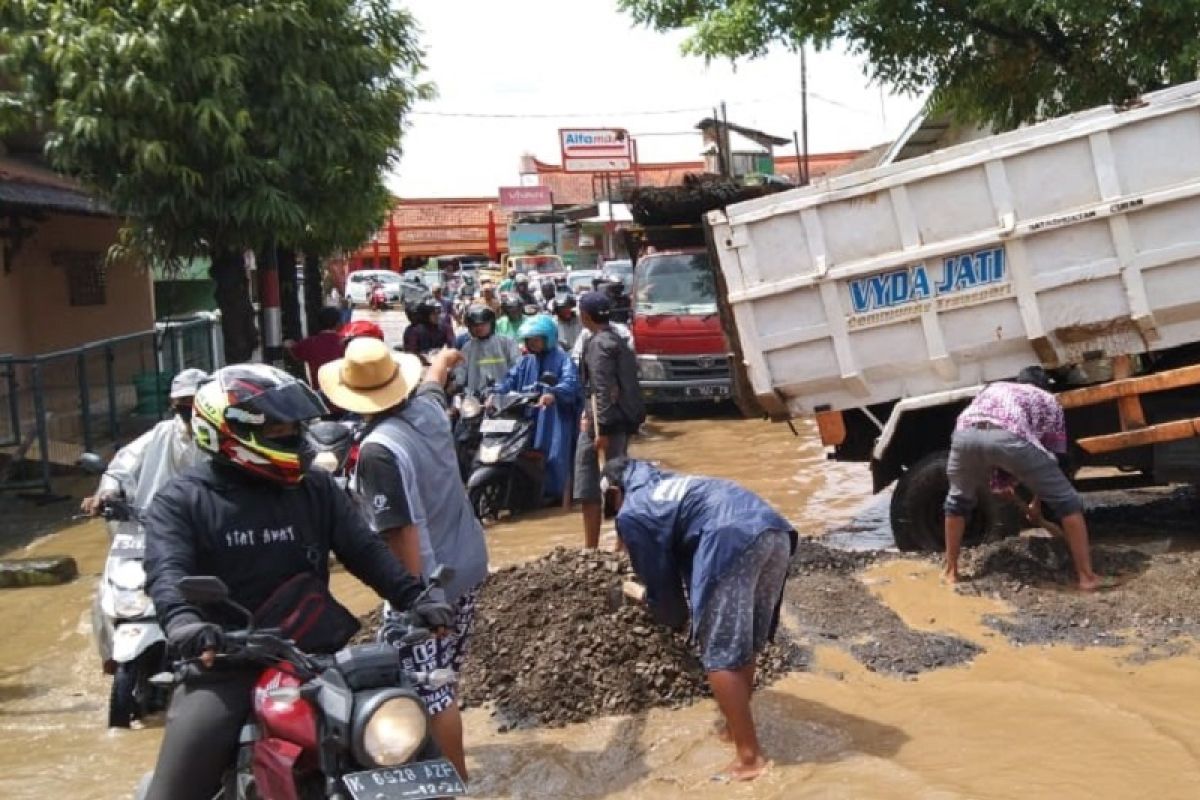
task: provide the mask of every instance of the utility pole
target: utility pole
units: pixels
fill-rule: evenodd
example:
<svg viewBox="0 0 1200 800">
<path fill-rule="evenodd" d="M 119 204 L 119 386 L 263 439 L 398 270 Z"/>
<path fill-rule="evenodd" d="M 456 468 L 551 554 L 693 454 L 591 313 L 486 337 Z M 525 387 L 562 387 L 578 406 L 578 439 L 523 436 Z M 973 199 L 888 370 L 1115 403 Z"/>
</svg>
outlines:
<svg viewBox="0 0 1200 800">
<path fill-rule="evenodd" d="M 798 164 L 798 171 L 802 176 L 800 185 L 808 185 L 810 181 L 807 100 L 807 78 L 806 49 L 802 44 L 800 52 L 801 88 L 801 108 L 802 118 L 801 122 L 803 151 L 802 156 L 802 165 Z"/>
<path fill-rule="evenodd" d="M 722 151 L 724 155 L 724 164 L 723 175 L 726 177 L 733 177 L 733 168 L 731 148 L 731 141 L 729 137 L 729 131 L 726 104 L 724 100 L 720 102 L 721 115 L 720 133 L 722 145 Z"/>
</svg>

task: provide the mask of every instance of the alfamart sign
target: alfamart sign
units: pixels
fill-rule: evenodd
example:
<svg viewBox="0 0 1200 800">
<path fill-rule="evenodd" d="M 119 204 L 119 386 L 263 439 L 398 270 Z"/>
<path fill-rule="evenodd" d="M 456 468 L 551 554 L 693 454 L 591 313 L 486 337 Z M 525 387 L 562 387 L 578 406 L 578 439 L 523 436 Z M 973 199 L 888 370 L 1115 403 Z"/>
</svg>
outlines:
<svg viewBox="0 0 1200 800">
<path fill-rule="evenodd" d="M 617 172 L 631 170 L 633 161 L 631 139 L 625 129 L 559 129 L 563 168 L 569 172 Z"/>
</svg>

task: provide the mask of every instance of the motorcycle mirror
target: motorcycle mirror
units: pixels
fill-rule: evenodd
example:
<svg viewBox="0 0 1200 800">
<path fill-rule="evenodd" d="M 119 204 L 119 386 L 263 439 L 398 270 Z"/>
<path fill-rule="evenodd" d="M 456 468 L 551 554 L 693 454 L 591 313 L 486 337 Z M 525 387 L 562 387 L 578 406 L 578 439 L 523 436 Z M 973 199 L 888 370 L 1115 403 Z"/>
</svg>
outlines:
<svg viewBox="0 0 1200 800">
<path fill-rule="evenodd" d="M 558 376 L 552 372 L 544 372 L 540 378 L 540 382 L 550 387 L 556 386 L 558 382 Z"/>
<path fill-rule="evenodd" d="M 178 589 L 187 602 L 196 605 L 210 605 L 219 604 L 228 600 L 229 594 L 228 586 L 219 578 L 214 576 L 185 576 L 178 581 Z"/>
<path fill-rule="evenodd" d="M 104 459 L 96 453 L 86 452 L 79 459 L 77 463 L 85 472 L 96 475 L 103 474 L 107 465 Z"/>
</svg>

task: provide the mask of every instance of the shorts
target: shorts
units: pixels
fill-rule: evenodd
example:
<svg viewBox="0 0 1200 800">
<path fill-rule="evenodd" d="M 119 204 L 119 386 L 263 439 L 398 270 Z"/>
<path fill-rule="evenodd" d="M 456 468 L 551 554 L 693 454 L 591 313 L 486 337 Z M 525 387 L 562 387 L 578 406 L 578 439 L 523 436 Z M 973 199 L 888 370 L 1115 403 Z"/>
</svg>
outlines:
<svg viewBox="0 0 1200 800">
<path fill-rule="evenodd" d="M 590 431 L 581 430 L 578 437 L 575 456 L 573 500 L 585 502 L 601 502 L 600 482 L 600 469 L 594 444 L 594 439 Z M 622 432 L 607 435 L 606 459 L 612 459 L 627 455 L 628 450 L 629 434 Z"/>
<path fill-rule="evenodd" d="M 473 626 L 478 587 L 462 595 L 455 605 L 456 613 L 454 628 L 442 638 L 430 638 L 418 644 L 406 644 L 401 640 L 407 629 L 401 624 L 396 613 L 391 610 L 389 605 L 384 605 L 384 622 L 378 633 L 377 640 L 390 643 L 397 648 L 402 668 L 406 671 L 429 671 L 439 668 L 450 668 L 456 673 L 456 680 L 439 688 L 417 687 L 416 691 L 424 703 L 429 714 L 433 716 L 449 708 L 456 698 L 457 675 L 461 670 L 467 654 L 471 630 Z"/>
<path fill-rule="evenodd" d="M 720 578 L 701 611 L 698 633 L 701 663 L 706 672 L 738 669 L 754 662 L 755 656 L 772 638 L 787 576 L 791 553 L 790 532 L 778 530 L 766 530 L 740 555 L 731 569 Z"/>
<path fill-rule="evenodd" d="M 949 490 L 944 507 L 946 514 L 968 517 L 975 508 L 978 494 L 988 489 L 994 469 L 1002 469 L 1029 489 L 1054 512 L 1061 517 L 1080 512 L 1082 505 L 1078 494 L 1051 454 L 1021 437 L 1004 429 L 987 429 L 966 428 L 954 432 L 947 467 Z"/>
</svg>

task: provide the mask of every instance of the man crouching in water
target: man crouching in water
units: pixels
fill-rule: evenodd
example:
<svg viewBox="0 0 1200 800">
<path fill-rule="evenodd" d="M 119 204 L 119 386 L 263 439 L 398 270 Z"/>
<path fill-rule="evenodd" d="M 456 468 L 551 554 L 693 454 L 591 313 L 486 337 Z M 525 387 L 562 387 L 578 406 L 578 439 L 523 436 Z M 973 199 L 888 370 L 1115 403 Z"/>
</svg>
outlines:
<svg viewBox="0 0 1200 800">
<path fill-rule="evenodd" d="M 602 485 L 605 517 L 615 518 L 617 533 L 628 551 L 633 568 L 646 586 L 646 602 L 658 622 L 679 630 L 691 618 L 691 633 L 699 645 L 701 663 L 724 719 L 722 737 L 732 741 L 737 755 L 720 775 L 737 780 L 754 780 L 769 766 L 760 749 L 750 703 L 754 683 L 756 656 L 774 636 L 791 554 L 795 551 L 797 536 L 791 525 L 762 499 L 731 481 L 663 472 L 648 463 L 619 457 L 604 465 Z"/>
</svg>

